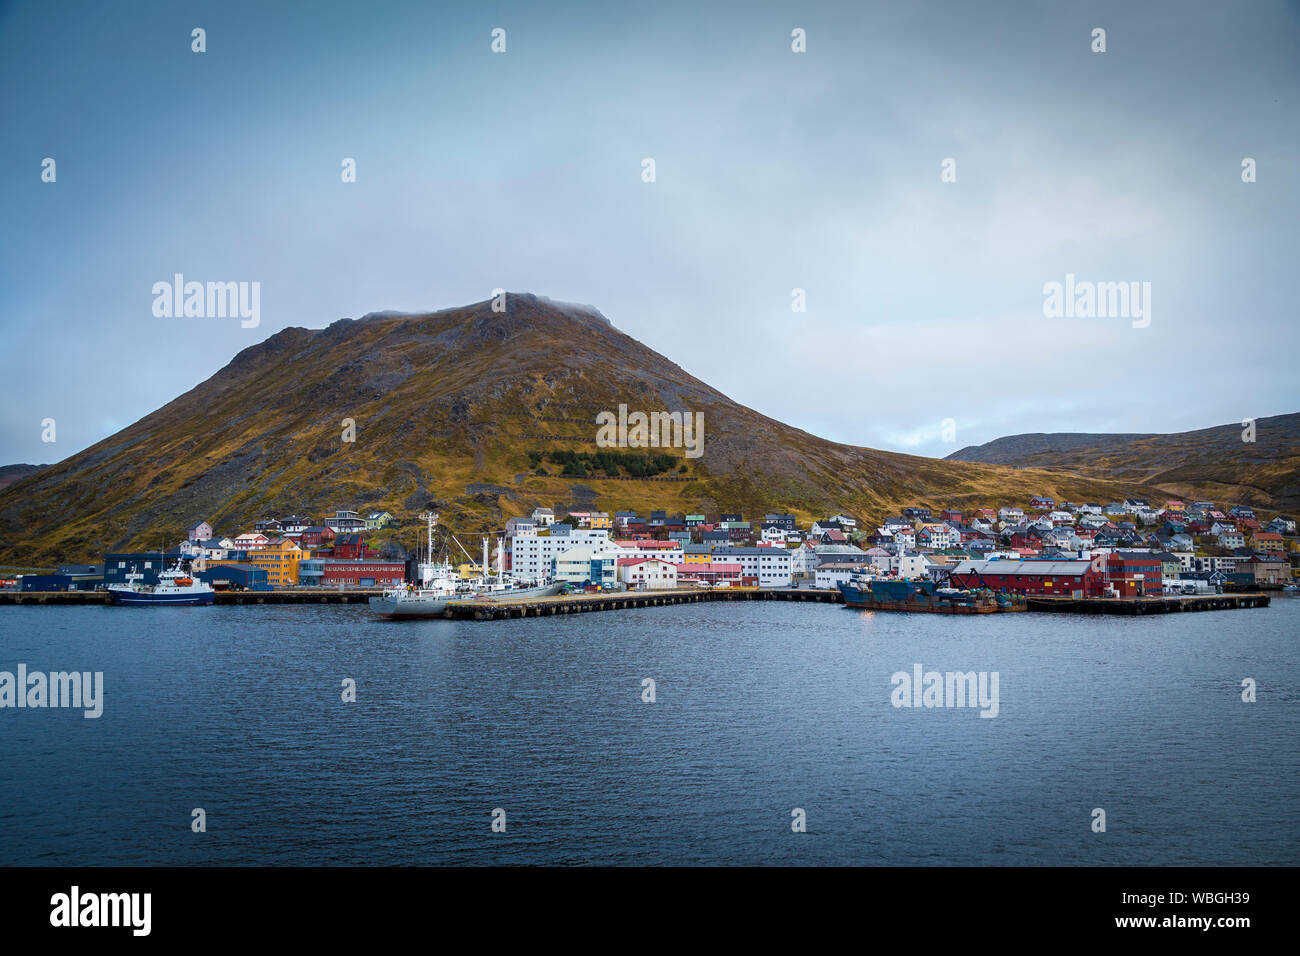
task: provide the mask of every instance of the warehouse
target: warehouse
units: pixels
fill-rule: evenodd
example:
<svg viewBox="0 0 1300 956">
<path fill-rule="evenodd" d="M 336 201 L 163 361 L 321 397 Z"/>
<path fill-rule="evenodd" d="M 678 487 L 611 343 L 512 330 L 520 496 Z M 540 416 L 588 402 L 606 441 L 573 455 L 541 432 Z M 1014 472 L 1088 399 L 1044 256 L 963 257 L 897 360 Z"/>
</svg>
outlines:
<svg viewBox="0 0 1300 956">
<path fill-rule="evenodd" d="M 1038 560 L 1018 561 L 998 559 L 994 560 L 969 560 L 960 562 L 951 572 L 951 583 L 958 587 L 986 587 L 996 591 L 1038 595 L 1061 595 L 1069 597 L 1100 597 L 1106 589 L 1106 575 L 1088 560 Z"/>
<path fill-rule="evenodd" d="M 322 587 L 376 587 L 397 586 L 403 583 L 406 566 L 404 561 L 358 560 L 337 560 L 325 559 L 320 579 Z"/>
<path fill-rule="evenodd" d="M 270 590 L 267 569 L 253 565 L 236 563 L 214 563 L 202 571 L 196 573 L 195 577 L 211 585 L 214 590 Z"/>
</svg>

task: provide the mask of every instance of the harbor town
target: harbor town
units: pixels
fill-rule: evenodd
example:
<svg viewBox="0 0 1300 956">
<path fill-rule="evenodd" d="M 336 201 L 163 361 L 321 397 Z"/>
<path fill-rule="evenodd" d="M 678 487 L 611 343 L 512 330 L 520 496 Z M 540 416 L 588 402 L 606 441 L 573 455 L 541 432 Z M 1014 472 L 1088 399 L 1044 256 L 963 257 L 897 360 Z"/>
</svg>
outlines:
<svg viewBox="0 0 1300 956">
<path fill-rule="evenodd" d="M 1237 600 L 1206 603 L 1208 596 L 1300 589 L 1300 542 L 1293 517 L 1259 516 L 1246 505 L 1221 510 L 1211 501 L 1072 503 L 1039 496 L 1025 502 L 973 509 L 910 507 L 877 523 L 841 513 L 802 523 L 793 514 L 769 513 L 754 521 L 737 512 L 712 515 L 535 509 L 492 533 L 461 535 L 437 526 L 436 515 L 400 517 L 388 511 L 337 510 L 331 517 L 270 516 L 225 535 L 202 519 L 187 529 L 183 540 L 155 551 L 107 553 L 101 563 L 0 572 L 0 603 L 56 603 L 139 593 L 148 599 L 113 603 L 210 603 L 216 594 L 226 602 L 363 601 L 384 593 L 403 599 L 440 588 L 437 616 L 454 616 L 449 604 L 460 605 L 460 616 L 500 616 L 486 605 L 532 601 L 533 613 L 638 606 L 650 594 L 741 598 L 747 591 L 810 600 L 820 597 L 865 607 L 967 613 L 1001 610 L 1171 609 L 1252 606 Z M 420 543 L 413 551 L 401 545 L 413 530 Z M 203 601 L 183 600 L 190 589 L 207 596 Z"/>
</svg>

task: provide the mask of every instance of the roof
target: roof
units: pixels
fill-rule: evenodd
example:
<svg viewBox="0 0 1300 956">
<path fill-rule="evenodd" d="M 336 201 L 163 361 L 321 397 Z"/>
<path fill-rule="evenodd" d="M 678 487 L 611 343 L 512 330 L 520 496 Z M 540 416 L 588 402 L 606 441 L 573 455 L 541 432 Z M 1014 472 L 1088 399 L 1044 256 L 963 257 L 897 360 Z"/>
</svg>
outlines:
<svg viewBox="0 0 1300 956">
<path fill-rule="evenodd" d="M 952 570 L 954 574 L 986 573 L 1004 575 L 1083 575 L 1091 566 L 1091 560 L 1026 560 L 1018 561 L 1003 559 L 994 560 L 969 560 L 959 562 Z"/>
<path fill-rule="evenodd" d="M 848 544 L 831 544 L 829 545 L 816 545 L 813 549 L 818 555 L 833 554 L 843 554 L 862 555 L 866 553 L 861 549 L 854 545 Z"/>
</svg>

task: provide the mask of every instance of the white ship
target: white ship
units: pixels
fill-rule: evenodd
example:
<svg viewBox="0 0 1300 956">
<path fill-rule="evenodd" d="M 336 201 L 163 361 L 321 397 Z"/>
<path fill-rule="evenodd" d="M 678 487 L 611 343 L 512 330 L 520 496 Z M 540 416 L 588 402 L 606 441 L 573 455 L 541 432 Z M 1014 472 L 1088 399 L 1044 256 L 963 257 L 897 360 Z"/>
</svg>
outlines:
<svg viewBox="0 0 1300 956">
<path fill-rule="evenodd" d="M 111 585 L 106 588 L 113 604 L 122 606 L 203 605 L 214 604 L 215 590 L 207 583 L 196 580 L 182 569 L 178 558 L 173 568 L 161 570 L 155 585 L 143 584 L 143 574 L 133 569 L 126 577 L 126 583 L 119 585 Z"/>
<path fill-rule="evenodd" d="M 508 581 L 499 568 L 495 579 L 485 574 L 488 566 L 488 543 L 484 541 L 483 573 L 477 578 L 462 580 L 449 562 L 434 562 L 434 533 L 438 519 L 437 513 L 424 513 L 427 525 L 426 560 L 419 565 L 419 582 L 385 590 L 381 596 L 370 598 L 368 603 L 372 611 L 387 619 L 413 619 L 442 617 L 452 600 L 489 600 L 494 601 L 551 596 L 560 592 L 562 585 L 543 582 L 526 582 Z"/>
</svg>

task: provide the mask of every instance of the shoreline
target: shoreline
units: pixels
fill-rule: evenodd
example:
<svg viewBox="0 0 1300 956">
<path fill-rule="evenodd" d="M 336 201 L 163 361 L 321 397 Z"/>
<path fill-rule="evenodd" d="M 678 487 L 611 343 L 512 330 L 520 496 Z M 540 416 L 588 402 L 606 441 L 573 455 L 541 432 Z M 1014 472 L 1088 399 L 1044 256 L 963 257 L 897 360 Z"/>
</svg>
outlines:
<svg viewBox="0 0 1300 956">
<path fill-rule="evenodd" d="M 844 604 L 840 591 L 808 588 L 721 588 L 606 592 L 502 601 L 466 599 L 451 602 L 442 617 L 455 620 L 498 620 L 716 601 L 784 601 Z M 1262 591 L 1215 594 L 1157 596 L 1137 598 L 1098 598 L 1078 599 L 1050 596 L 1027 596 L 1027 610 L 1049 613 L 1143 615 L 1268 607 L 1272 596 Z M 219 591 L 213 605 L 366 604 L 370 597 L 382 594 L 382 589 L 357 589 L 323 592 L 318 590 L 290 589 L 279 591 Z M 21 592 L 0 593 L 0 606 L 112 606 L 107 593 L 99 591 Z"/>
</svg>

